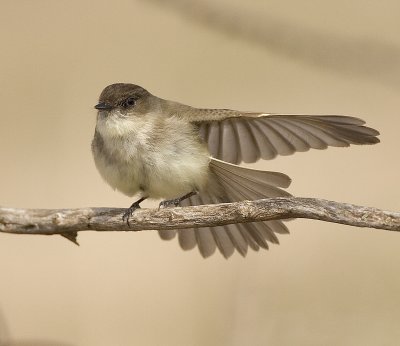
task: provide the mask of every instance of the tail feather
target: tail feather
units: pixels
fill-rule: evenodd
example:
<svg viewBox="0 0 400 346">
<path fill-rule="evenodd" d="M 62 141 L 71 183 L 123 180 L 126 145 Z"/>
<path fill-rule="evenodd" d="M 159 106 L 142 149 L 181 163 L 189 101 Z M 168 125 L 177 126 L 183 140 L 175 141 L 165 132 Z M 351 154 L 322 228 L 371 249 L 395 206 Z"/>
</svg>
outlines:
<svg viewBox="0 0 400 346">
<path fill-rule="evenodd" d="M 289 230 L 288 229 L 284 223 L 276 220 L 272 220 L 267 222 L 271 225 L 272 225 L 274 232 L 280 234 L 289 234 Z"/>
<path fill-rule="evenodd" d="M 182 206 L 232 202 L 244 200 L 251 200 L 277 196 L 289 196 L 291 195 L 280 188 L 290 185 L 290 178 L 282 173 L 261 171 L 241 167 L 212 159 L 210 164 L 211 178 L 211 186 L 215 187 L 202 191 L 186 200 L 181 202 Z M 184 250 L 192 249 L 197 245 L 202 256 L 209 257 L 218 249 L 225 258 L 229 258 L 236 249 L 242 256 L 246 256 L 249 247 L 256 252 L 261 248 L 269 249 L 268 243 L 280 244 L 275 234 L 288 234 L 288 228 L 279 220 L 274 221 L 233 224 L 223 226 L 192 229 L 178 230 L 178 237 L 180 245 Z M 170 235 L 163 235 L 162 239 L 173 237 L 172 230 Z"/>
<path fill-rule="evenodd" d="M 210 256 L 215 252 L 217 245 L 214 238 L 210 228 L 206 227 L 202 227 L 200 228 L 196 228 L 195 231 L 196 241 L 200 252 L 203 257 L 206 258 Z"/>
<path fill-rule="evenodd" d="M 221 253 L 226 259 L 228 258 L 234 253 L 235 247 L 229 234 L 225 229 L 223 226 L 220 226 L 216 227 L 210 228 L 216 244 L 218 248 Z"/>
<path fill-rule="evenodd" d="M 189 250 L 193 249 L 196 245 L 197 243 L 194 229 L 184 229 L 178 231 L 178 237 L 179 243 L 182 249 L 185 250 Z"/>
<path fill-rule="evenodd" d="M 166 240 L 171 240 L 175 238 L 176 234 L 176 230 L 159 230 L 159 235 L 161 239 Z"/>
<path fill-rule="evenodd" d="M 260 247 L 248 231 L 245 225 L 246 224 L 235 224 L 231 226 L 234 227 L 238 229 L 247 242 L 249 247 L 254 251 L 259 251 Z"/>
<path fill-rule="evenodd" d="M 257 244 L 260 247 L 264 249 L 269 249 L 269 247 L 264 235 L 263 228 L 264 224 L 262 223 L 248 223 L 244 225 L 246 229 L 246 230 L 253 239 Z"/>
<path fill-rule="evenodd" d="M 225 225 L 223 226 L 226 232 L 230 238 L 236 250 L 244 257 L 246 256 L 248 249 L 249 244 L 247 240 L 245 235 L 234 225 L 230 224 L 232 225 Z"/>
</svg>

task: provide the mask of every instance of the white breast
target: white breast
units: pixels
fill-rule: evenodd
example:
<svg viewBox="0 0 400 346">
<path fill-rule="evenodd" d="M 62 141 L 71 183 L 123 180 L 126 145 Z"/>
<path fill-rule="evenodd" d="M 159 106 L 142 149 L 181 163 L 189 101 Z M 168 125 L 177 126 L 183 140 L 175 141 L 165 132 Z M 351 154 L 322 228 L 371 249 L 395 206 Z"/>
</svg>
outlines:
<svg viewBox="0 0 400 346">
<path fill-rule="evenodd" d="M 197 136 L 191 124 L 176 117 L 166 117 L 155 114 L 148 114 L 140 117 L 110 117 L 98 119 L 96 130 L 101 137 L 102 143 L 95 136 L 92 147 L 96 165 L 101 175 L 111 186 L 127 195 L 131 196 L 141 191 L 142 195 L 152 198 L 175 198 L 192 191 L 202 189 L 207 183 L 209 159 L 209 155 L 204 145 L 200 144 Z"/>
</svg>

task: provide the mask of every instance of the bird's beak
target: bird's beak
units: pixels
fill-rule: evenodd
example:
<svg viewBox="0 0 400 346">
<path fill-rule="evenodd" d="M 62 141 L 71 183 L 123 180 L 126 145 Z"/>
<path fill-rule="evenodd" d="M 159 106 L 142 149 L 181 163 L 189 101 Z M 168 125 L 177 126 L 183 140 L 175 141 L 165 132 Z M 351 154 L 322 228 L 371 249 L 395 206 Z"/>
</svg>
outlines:
<svg viewBox="0 0 400 346">
<path fill-rule="evenodd" d="M 98 104 L 93 108 L 100 110 L 111 110 L 113 107 L 110 105 L 104 102 L 102 102 Z"/>
</svg>

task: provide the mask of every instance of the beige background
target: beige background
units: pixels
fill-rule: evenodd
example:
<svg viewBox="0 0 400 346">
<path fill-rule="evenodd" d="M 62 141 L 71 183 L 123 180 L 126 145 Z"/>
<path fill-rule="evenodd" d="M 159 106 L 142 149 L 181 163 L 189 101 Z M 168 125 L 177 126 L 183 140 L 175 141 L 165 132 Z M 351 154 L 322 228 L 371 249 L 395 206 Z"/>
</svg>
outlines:
<svg viewBox="0 0 400 346">
<path fill-rule="evenodd" d="M 110 83 L 123 81 L 137 83 L 159 96 L 202 107 L 220 107 L 278 112 L 351 114 L 362 117 L 372 126 L 380 130 L 382 143 L 376 146 L 308 152 L 261 163 L 254 166 L 286 172 L 294 179 L 290 191 L 296 195 L 325 198 L 400 211 L 399 168 L 400 2 L 395 0 L 279 1 L 181 1 L 22 1 L 2 0 L 0 15 L 0 120 L 0 205 L 13 207 L 52 208 L 94 206 L 126 207 L 132 202 L 103 183 L 93 164 L 90 147 L 95 121 L 94 105 L 102 88 Z M 82 246 L 76 247 L 60 237 L 0 235 L 0 344 L 25 345 L 372 345 L 395 345 L 400 343 L 400 234 L 304 220 L 290 222 L 291 236 L 280 236 L 281 244 L 267 252 L 251 253 L 244 259 L 236 254 L 226 262 L 219 254 L 204 261 L 197 251 L 182 252 L 176 242 L 162 242 L 155 232 L 108 234 L 86 232 L 78 237 Z"/>
</svg>

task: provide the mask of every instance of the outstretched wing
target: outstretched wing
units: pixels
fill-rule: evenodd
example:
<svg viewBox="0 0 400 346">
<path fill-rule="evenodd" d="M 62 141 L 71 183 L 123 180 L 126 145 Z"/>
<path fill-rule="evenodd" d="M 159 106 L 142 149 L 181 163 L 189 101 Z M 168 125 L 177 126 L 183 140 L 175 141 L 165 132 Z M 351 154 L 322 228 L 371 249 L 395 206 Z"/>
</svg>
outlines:
<svg viewBox="0 0 400 346">
<path fill-rule="evenodd" d="M 207 144 L 212 157 L 236 164 L 243 162 L 252 163 L 260 159 L 271 159 L 278 155 L 290 155 L 297 151 L 301 152 L 311 149 L 324 149 L 329 146 L 346 147 L 352 144 L 374 144 L 379 142 L 378 136 L 379 132 L 374 129 L 364 126 L 365 122 L 359 118 L 336 115 L 286 115 L 238 112 L 229 110 L 200 110 L 190 112 L 190 121 L 197 125 L 201 137 Z"/>
</svg>

